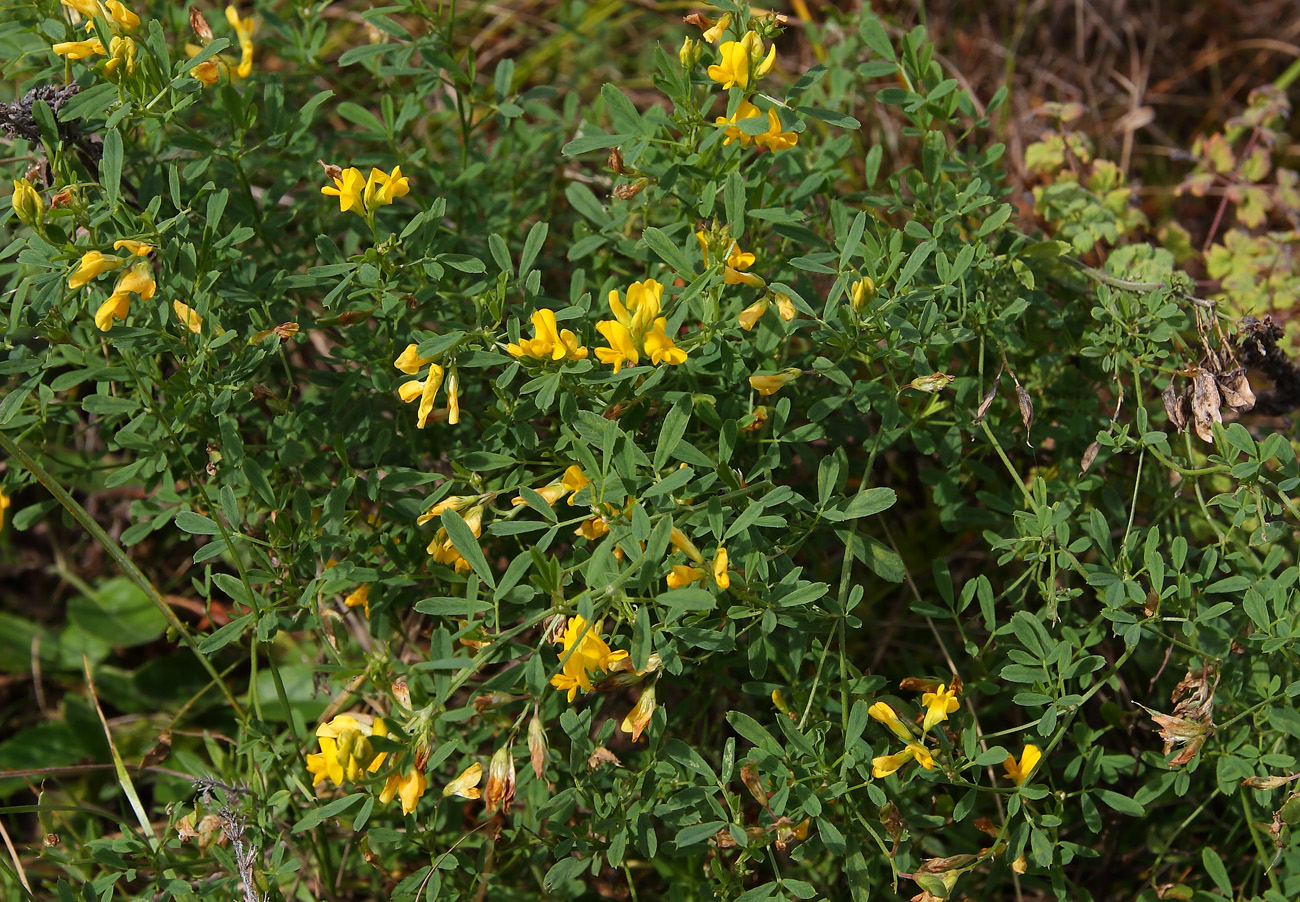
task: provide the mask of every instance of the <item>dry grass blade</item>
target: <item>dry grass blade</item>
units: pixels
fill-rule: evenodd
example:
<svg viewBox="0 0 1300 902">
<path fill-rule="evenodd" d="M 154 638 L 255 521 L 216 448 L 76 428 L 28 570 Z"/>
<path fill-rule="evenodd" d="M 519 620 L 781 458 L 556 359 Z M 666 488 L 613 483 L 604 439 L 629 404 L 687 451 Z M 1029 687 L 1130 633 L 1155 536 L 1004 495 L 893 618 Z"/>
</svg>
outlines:
<svg viewBox="0 0 1300 902">
<path fill-rule="evenodd" d="M 112 733 L 99 701 L 88 659 L 83 654 L 83 660 L 87 689 L 102 724 L 118 781 L 145 836 L 151 838 L 151 846 L 156 852 L 160 847 L 160 840 L 147 815 L 115 743 Z"/>
</svg>

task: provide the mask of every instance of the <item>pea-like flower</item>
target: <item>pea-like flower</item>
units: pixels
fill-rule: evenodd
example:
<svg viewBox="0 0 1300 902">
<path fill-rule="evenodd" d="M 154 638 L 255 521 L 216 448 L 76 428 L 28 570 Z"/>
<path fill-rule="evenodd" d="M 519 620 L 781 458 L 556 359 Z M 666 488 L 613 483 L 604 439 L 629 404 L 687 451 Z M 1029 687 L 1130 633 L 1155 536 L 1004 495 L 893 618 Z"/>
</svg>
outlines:
<svg viewBox="0 0 1300 902">
<path fill-rule="evenodd" d="M 152 299 L 156 290 L 156 284 L 148 263 L 141 261 L 121 275 L 110 297 L 100 305 L 95 314 L 95 324 L 102 332 L 111 329 L 114 320 L 126 318 L 129 314 L 130 294 L 137 294 L 145 301 Z"/>
<path fill-rule="evenodd" d="M 409 178 L 401 174 L 400 166 L 395 166 L 391 173 L 385 173 L 382 169 L 373 168 L 368 179 L 355 166 L 342 171 L 331 169 L 339 174 L 330 176 L 333 184 L 322 187 L 322 195 L 338 197 L 340 205 L 340 212 L 355 212 L 370 221 L 379 207 L 392 204 L 396 198 L 406 196 L 409 192 Z"/>
<path fill-rule="evenodd" d="M 561 672 L 552 677 L 551 685 L 568 693 L 568 701 L 573 702 L 578 690 L 589 691 L 593 688 L 590 677 L 591 673 L 597 671 L 608 673 L 611 666 L 627 657 L 627 651 L 613 649 L 600 637 L 601 623 L 590 624 L 578 614 L 569 618 L 564 634 L 560 637 L 562 666 Z"/>
<path fill-rule="evenodd" d="M 395 368 L 408 375 L 415 375 L 423 368 L 434 362 L 435 358 L 420 357 L 417 352 L 417 345 L 411 342 L 394 362 Z"/>
<path fill-rule="evenodd" d="M 13 181 L 14 188 L 11 198 L 12 207 L 16 216 L 21 222 L 34 227 L 39 227 L 44 215 L 44 204 L 39 193 L 26 178 Z"/>
<path fill-rule="evenodd" d="M 790 382 L 797 378 L 803 372 L 796 368 L 788 368 L 774 374 L 762 374 L 749 377 L 750 386 L 761 395 L 766 396 L 774 394 Z"/>
<path fill-rule="evenodd" d="M 623 719 L 620 724 L 620 728 L 623 732 L 630 733 L 633 742 L 638 741 L 642 733 L 648 725 L 657 706 L 656 701 L 655 686 L 652 682 L 642 693 L 636 705 Z"/>
<path fill-rule="evenodd" d="M 521 338 L 519 344 L 510 343 L 506 350 L 514 357 L 529 357 L 537 359 L 559 361 L 567 359 L 576 360 L 585 359 L 588 355 L 588 349 L 580 345 L 574 333 L 570 329 L 559 330 L 554 310 L 544 308 L 536 311 L 531 318 L 534 331 L 534 338 Z"/>
<path fill-rule="evenodd" d="M 774 43 L 764 56 L 763 41 L 756 32 L 750 30 L 738 41 L 723 42 L 719 49 L 721 59 L 719 64 L 710 66 L 707 71 L 709 78 L 720 84 L 725 91 L 734 85 L 744 89 L 767 74 L 775 63 L 776 53 Z"/>
<path fill-rule="evenodd" d="M 477 799 L 482 796 L 479 787 L 483 774 L 483 769 L 481 763 L 475 762 L 466 768 L 454 779 L 444 787 L 442 793 L 443 797 L 455 796 L 468 799 Z"/>
<path fill-rule="evenodd" d="M 917 743 L 909 743 L 901 752 L 891 755 L 874 757 L 872 761 L 873 767 L 872 772 L 874 777 L 879 779 L 893 774 L 908 761 L 914 759 L 924 768 L 928 770 L 933 769 L 934 765 L 933 757 L 925 747 Z"/>
<path fill-rule="evenodd" d="M 892 707 L 885 702 L 877 702 L 868 708 L 868 714 L 874 719 L 886 725 L 897 737 L 905 742 L 913 742 L 915 737 L 910 727 L 900 719 Z"/>
<path fill-rule="evenodd" d="M 253 65 L 254 48 L 252 37 L 258 21 L 252 18 L 246 19 L 241 18 L 234 4 L 226 6 L 225 13 L 228 22 L 235 31 L 241 51 L 241 58 L 236 70 L 239 78 L 247 78 L 251 73 Z M 115 0 L 109 0 L 110 4 Z"/>
<path fill-rule="evenodd" d="M 739 325 L 746 331 L 751 331 L 769 307 L 769 301 L 767 297 L 763 297 L 758 301 L 746 308 L 739 314 L 738 319 Z"/>
<path fill-rule="evenodd" d="M 1034 744 L 1026 744 L 1018 762 L 1013 755 L 1008 755 L 1004 763 L 1005 776 L 1017 786 L 1021 785 L 1031 774 L 1042 757 L 1041 751 Z"/>
<path fill-rule="evenodd" d="M 666 333 L 667 319 L 660 316 L 663 285 L 652 278 L 630 284 L 626 294 L 626 302 L 618 290 L 610 290 L 607 302 L 616 319 L 598 323 L 596 329 L 606 340 L 608 347 L 595 349 L 598 361 L 613 366 L 616 374 L 624 364 L 637 365 L 643 352 L 655 364 L 679 365 L 687 360 L 687 352 L 677 347 L 672 338 Z"/>
<path fill-rule="evenodd" d="M 591 483 L 578 465 L 570 465 L 565 471 L 560 480 L 542 487 L 536 490 L 549 504 L 553 505 L 566 496 L 575 494 Z M 512 501 L 513 506 L 519 506 L 527 503 L 522 495 L 515 497 Z M 568 502 L 572 506 L 572 497 Z"/>
<path fill-rule="evenodd" d="M 74 61 L 105 54 L 105 49 L 101 40 L 97 38 L 87 40 L 55 43 L 51 48 L 56 55 L 65 56 Z"/>
<path fill-rule="evenodd" d="M 344 604 L 349 608 L 362 607 L 365 618 L 369 620 L 370 614 L 369 589 L 369 584 L 364 584 L 348 594 L 344 599 Z"/>
<path fill-rule="evenodd" d="M 444 371 L 440 365 L 431 362 L 425 379 L 409 381 L 399 386 L 399 396 L 405 404 L 419 399 L 419 404 L 417 411 L 417 428 L 424 428 L 433 410 L 435 398 L 443 380 Z"/>
<path fill-rule="evenodd" d="M 946 684 L 940 683 L 935 691 L 922 693 L 922 704 L 927 707 L 922 726 L 922 731 L 927 732 L 935 725 L 948 719 L 948 715 L 957 711 L 960 705 L 957 699 L 957 690 L 948 688 Z"/>
<path fill-rule="evenodd" d="M 756 263 L 756 257 L 753 253 L 742 250 L 737 243 L 724 235 L 723 240 L 717 244 L 712 244 L 709 237 L 703 230 L 695 232 L 700 247 L 705 266 L 711 265 L 711 260 L 722 260 L 724 269 L 724 283 L 731 285 L 742 284 L 760 288 L 766 285 L 765 280 L 756 274 L 747 271 Z M 719 252 L 719 244 L 726 244 Z"/>
<path fill-rule="evenodd" d="M 614 373 L 618 373 L 624 364 L 635 366 L 639 361 L 639 353 L 634 343 L 630 332 L 623 324 L 616 321 L 600 321 L 595 328 L 606 340 L 608 348 L 595 348 L 597 359 L 602 363 L 612 365 Z"/>
<path fill-rule="evenodd" d="M 108 256 L 97 250 L 91 250 L 82 255 L 76 270 L 68 279 L 68 288 L 76 291 L 103 273 L 120 267 L 124 261 L 120 258 L 113 256 Z"/>
<path fill-rule="evenodd" d="M 379 799 L 381 803 L 388 803 L 395 797 L 400 797 L 402 805 L 402 811 L 404 815 L 413 812 L 419 800 L 427 789 L 428 783 L 426 776 L 419 768 L 413 766 L 404 775 L 395 773 L 389 776 L 380 794 Z"/>
<path fill-rule="evenodd" d="M 688 356 L 686 351 L 676 346 L 672 338 L 666 334 L 666 318 L 661 317 L 655 320 L 653 329 L 648 332 L 644 339 L 644 348 L 652 363 L 676 366 L 685 362 Z"/>
<path fill-rule="evenodd" d="M 383 764 L 387 754 L 374 752 L 369 740 L 370 736 L 386 737 L 389 731 L 381 718 L 372 722 L 352 715 L 344 714 L 335 717 L 329 722 L 318 726 L 316 734 L 322 752 L 306 755 L 306 764 L 313 777 L 313 786 L 328 779 L 338 786 L 349 780 L 354 781 L 367 772 L 376 772 Z"/>
<path fill-rule="evenodd" d="M 192 333 L 197 334 L 201 332 L 202 326 L 202 319 L 199 314 L 190 307 L 179 300 L 173 300 L 172 306 L 177 318 L 186 329 Z"/>
</svg>

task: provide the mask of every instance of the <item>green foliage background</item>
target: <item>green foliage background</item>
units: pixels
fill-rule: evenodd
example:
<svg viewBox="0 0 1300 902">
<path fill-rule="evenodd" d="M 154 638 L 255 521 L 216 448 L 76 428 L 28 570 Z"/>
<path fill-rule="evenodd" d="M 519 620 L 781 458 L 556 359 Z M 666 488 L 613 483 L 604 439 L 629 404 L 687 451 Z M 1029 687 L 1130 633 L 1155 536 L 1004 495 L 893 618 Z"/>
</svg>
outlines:
<svg viewBox="0 0 1300 902">
<path fill-rule="evenodd" d="M 846 14 L 810 34 L 825 62 L 724 93 L 701 65 L 683 68 L 674 46 L 609 47 L 593 6 L 554 6 L 554 35 L 518 65 L 500 51 L 489 69 L 465 11 L 417 2 L 372 9 L 289 3 L 260 6 L 253 75 L 202 87 L 182 49 L 193 33 L 181 8 L 140 10 L 137 72 L 111 82 L 93 60 L 64 62 L 49 45 L 83 36 L 57 3 L 10 3 L 0 40 L 18 91 L 75 78 L 82 90 L 58 110 L 35 109 L 39 140 L 13 142 L 12 176 L 44 157 L 40 225 L 7 220 L 1 416 L 8 555 L 37 533 L 68 596 L 51 615 L 17 594 L 0 614 L 0 666 L 33 691 L 6 695 L 1 817 L 18 848 L 0 863 L 7 898 L 227 899 L 820 898 L 1295 898 L 1300 891 L 1289 777 L 1296 772 L 1296 456 L 1288 437 L 1249 420 L 1211 426 L 1209 443 L 1171 427 L 1160 392 L 1198 367 L 1234 358 L 1235 328 L 1140 228 L 1112 174 L 1056 181 L 1038 197 L 1046 235 L 1026 224 L 1009 201 L 1004 152 L 988 129 L 1006 96 L 974 98 L 937 62 L 923 30 L 893 35 L 872 13 Z M 681 366 L 516 359 L 506 351 L 543 307 L 594 350 L 609 293 L 650 277 L 663 283 L 668 332 L 690 356 Z M 387 767 L 343 789 L 313 786 L 305 762 L 317 723 L 348 710 L 385 718 Z M 66 287 L 81 255 L 125 237 L 150 243 L 158 293 L 104 333 L 92 321 L 108 282 Z M 925 739 L 936 765 L 874 778 L 871 761 L 902 746 L 867 710 L 884 700 L 910 721 L 922 704 L 900 681 L 956 678 L 961 706 Z M 562 665 L 546 628 L 556 615 L 582 615 L 634 664 L 570 702 L 548 682 Z M 392 362 L 410 342 L 459 376 L 461 421 L 418 428 Z M 411 192 L 367 221 L 338 210 L 319 162 L 405 173 Z M 458 773 L 504 749 L 517 762 L 518 796 L 499 813 L 441 791 Z M 733 142 L 713 124 L 757 92 L 799 143 L 774 154 Z M 731 580 L 667 589 L 678 528 L 712 561 L 725 544 Z M 1173 766 L 1148 709 L 1170 715 L 1183 679 L 1204 704 L 1185 723 L 1196 754 Z M 767 288 L 731 284 L 694 239 L 698 229 L 738 240 Z M 375 800 L 389 773 L 411 767 L 424 749 L 430 789 L 411 815 Z M 478 540 L 454 510 L 420 526 L 416 518 L 450 496 L 474 496 L 486 507 Z M 659 705 L 638 744 L 616 727 L 651 684 Z M 576 463 L 591 485 L 552 505 L 536 494 Z M 434 563 L 425 549 L 441 524 L 467 568 Z M 1031 743 L 1044 755 L 1019 786 L 1001 769 Z M 764 398 L 746 380 L 789 368 L 799 377 Z M 540 778 L 527 762 L 533 715 L 549 746 Z M 184 836 L 209 813 L 225 819 L 225 842 Z M 238 55 L 235 33 L 210 9 L 216 50 Z M 736 317 L 766 297 L 772 304 L 751 332 Z M 888 124 L 907 152 L 887 160 L 879 135 Z M 177 321 L 173 300 L 202 316 L 197 334 Z M 607 537 L 574 535 L 593 515 L 606 518 Z M 369 616 L 342 598 L 369 585 Z M 70 136 L 101 140 L 97 166 Z M 756 21 L 781 55 L 787 35 Z"/>
</svg>

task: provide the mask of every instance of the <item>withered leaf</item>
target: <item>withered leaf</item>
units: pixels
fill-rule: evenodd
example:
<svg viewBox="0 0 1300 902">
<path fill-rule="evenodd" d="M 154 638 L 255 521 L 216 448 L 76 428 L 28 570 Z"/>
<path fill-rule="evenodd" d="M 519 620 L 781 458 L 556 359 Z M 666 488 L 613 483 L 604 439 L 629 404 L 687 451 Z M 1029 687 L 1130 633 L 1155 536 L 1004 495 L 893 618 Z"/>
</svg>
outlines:
<svg viewBox="0 0 1300 902">
<path fill-rule="evenodd" d="M 1226 373 L 1220 374 L 1216 380 L 1222 396 L 1224 405 L 1234 412 L 1245 412 L 1250 410 L 1254 407 L 1256 399 L 1255 395 L 1249 384 L 1244 368 L 1237 368 Z"/>
<path fill-rule="evenodd" d="M 1080 469 L 1080 473 L 1086 473 L 1096 459 L 1100 449 L 1100 443 L 1094 440 L 1086 449 L 1081 459 Z"/>
<path fill-rule="evenodd" d="M 1220 394 L 1214 376 L 1203 370 L 1196 374 L 1193 380 L 1192 413 L 1196 433 L 1205 442 L 1212 443 L 1214 439 L 1213 430 L 1213 423 L 1222 423 Z"/>
<path fill-rule="evenodd" d="M 1026 442 L 1028 445 L 1028 434 L 1031 428 L 1034 417 L 1034 408 L 1033 401 L 1029 393 L 1017 382 L 1016 387 L 1017 399 L 1022 419 L 1026 432 Z"/>
<path fill-rule="evenodd" d="M 593 770 L 605 764 L 611 764 L 617 767 L 621 766 L 621 762 L 616 755 L 603 746 L 598 746 L 588 758 L 588 767 Z"/>
<path fill-rule="evenodd" d="M 172 738 L 170 730 L 166 730 L 158 735 L 156 744 L 143 757 L 141 766 L 146 767 L 158 764 L 169 756 L 172 745 Z"/>
<path fill-rule="evenodd" d="M 994 379 L 991 385 L 982 398 L 981 402 L 977 410 L 975 419 L 976 423 L 980 422 L 985 416 L 988 410 L 996 397 L 1000 385 L 1001 375 L 1000 370 L 998 374 Z"/>
</svg>

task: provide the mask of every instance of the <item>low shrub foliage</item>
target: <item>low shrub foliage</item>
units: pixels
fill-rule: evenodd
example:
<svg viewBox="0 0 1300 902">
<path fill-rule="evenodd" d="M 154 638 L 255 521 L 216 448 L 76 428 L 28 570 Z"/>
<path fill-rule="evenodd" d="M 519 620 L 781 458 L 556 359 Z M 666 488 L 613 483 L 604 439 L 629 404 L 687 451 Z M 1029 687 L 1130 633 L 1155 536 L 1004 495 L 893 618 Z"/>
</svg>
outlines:
<svg viewBox="0 0 1300 902">
<path fill-rule="evenodd" d="M 0 664 L 34 691 L 6 696 L 2 819 L 14 841 L 0 871 L 6 898 L 244 900 L 999 898 L 1290 900 L 1300 893 L 1290 825 L 1297 817 L 1296 456 L 1289 438 L 1249 411 L 1287 412 L 1285 334 L 1265 313 L 1261 269 L 1294 239 L 1295 173 L 1274 168 L 1289 111 L 1283 90 L 1262 88 L 1245 117 L 1198 146 L 1184 191 L 1224 190 L 1222 241 L 1203 255 L 1225 295 L 1200 298 L 1185 230 L 1151 228 L 1114 163 L 1097 158 L 1062 106 L 1025 160 L 1038 185 L 1018 209 L 990 125 L 1006 97 L 975 98 L 939 62 L 923 31 L 893 33 L 869 11 L 806 28 L 817 65 L 796 71 L 788 22 L 724 1 L 634 48 L 612 79 L 607 46 L 562 36 L 484 67 L 465 12 L 416 0 L 378 9 L 299 3 L 207 9 L 43 0 L 13 5 L 0 39 L 19 89 L 0 116 L 12 141 L 0 420 L 6 555 L 36 555 L 49 570 L 1 612 Z M 1276 386 L 1256 392 L 1245 364 L 1271 368 Z M 564 27 L 595 27 L 579 8 L 560 7 Z M 551 64 L 577 74 L 555 87 L 542 75 Z"/>
</svg>

